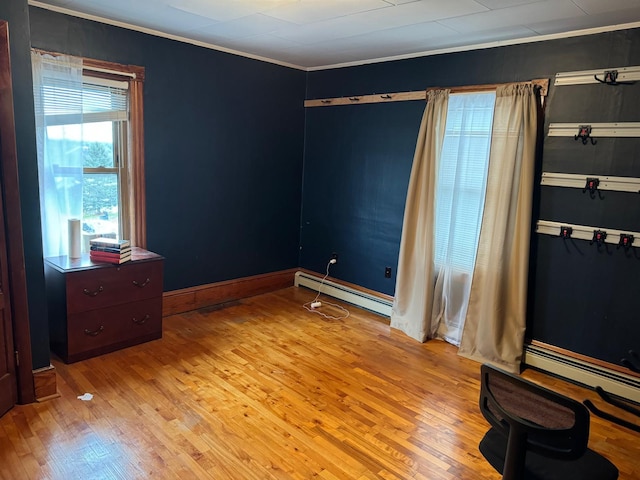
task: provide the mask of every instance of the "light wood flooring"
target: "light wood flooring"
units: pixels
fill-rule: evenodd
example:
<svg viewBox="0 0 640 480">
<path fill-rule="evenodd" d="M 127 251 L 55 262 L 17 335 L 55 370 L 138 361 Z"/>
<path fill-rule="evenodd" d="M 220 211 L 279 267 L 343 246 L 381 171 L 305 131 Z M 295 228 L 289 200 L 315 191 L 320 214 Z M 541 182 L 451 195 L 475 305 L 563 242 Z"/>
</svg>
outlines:
<svg viewBox="0 0 640 480">
<path fill-rule="evenodd" d="M 212 309 L 165 317 L 163 339 L 71 365 L 55 362 L 60 397 L 42 403 L 16 407 L 0 419 L 0 479 L 8 479 L 268 479 L 500 479 L 478 452 L 477 444 L 488 427 L 478 410 L 479 364 L 457 356 L 455 347 L 436 340 L 421 344 L 390 328 L 383 318 L 349 305 L 350 317 L 339 321 L 325 319 L 303 309 L 302 304 L 313 299 L 315 292 L 294 287 Z M 608 457 L 621 469 L 621 480 L 640 479 L 640 436 L 593 416 L 590 446 Z M 588 398 L 600 405 L 595 393 L 528 369 L 525 376 L 580 400 Z M 90 402 L 76 398 L 86 392 L 95 395 Z"/>
</svg>

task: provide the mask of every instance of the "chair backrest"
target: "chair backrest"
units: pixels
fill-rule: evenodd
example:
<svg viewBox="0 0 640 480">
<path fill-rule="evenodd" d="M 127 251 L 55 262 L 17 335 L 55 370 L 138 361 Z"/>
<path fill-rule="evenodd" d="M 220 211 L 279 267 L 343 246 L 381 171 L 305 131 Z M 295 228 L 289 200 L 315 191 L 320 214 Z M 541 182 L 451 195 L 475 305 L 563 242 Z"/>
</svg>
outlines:
<svg viewBox="0 0 640 480">
<path fill-rule="evenodd" d="M 481 368 L 480 410 L 493 428 L 508 438 L 504 469 L 504 478 L 508 477 L 513 471 L 522 472 L 527 451 L 532 451 L 547 457 L 570 460 L 580 458 L 586 452 L 589 435 L 589 412 L 583 404 L 560 394 L 485 363 Z"/>
</svg>

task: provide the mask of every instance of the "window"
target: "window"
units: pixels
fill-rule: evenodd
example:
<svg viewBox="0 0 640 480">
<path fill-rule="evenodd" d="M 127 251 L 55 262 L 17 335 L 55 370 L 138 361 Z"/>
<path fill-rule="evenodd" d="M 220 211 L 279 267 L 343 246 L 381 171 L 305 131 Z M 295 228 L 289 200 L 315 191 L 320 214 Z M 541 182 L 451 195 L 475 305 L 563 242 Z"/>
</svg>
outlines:
<svg viewBox="0 0 640 480">
<path fill-rule="evenodd" d="M 55 115 L 55 109 L 64 110 L 65 95 L 60 93 L 60 88 L 45 86 L 45 93 L 58 97 L 63 105 L 54 105 L 59 102 L 52 99 L 45 103 L 45 114 L 49 117 L 46 126 L 46 147 L 56 184 L 66 182 L 68 177 L 73 178 L 77 172 L 74 168 L 65 168 L 64 156 L 75 150 L 79 151 L 82 164 L 81 224 L 84 235 L 112 236 L 116 238 L 129 238 L 129 226 L 126 213 L 127 195 L 121 185 L 127 185 L 128 157 L 126 142 L 128 135 L 128 84 L 124 82 L 110 82 L 88 76 L 83 76 L 81 97 L 82 101 L 82 115 L 71 113 Z"/>
<path fill-rule="evenodd" d="M 144 230 L 144 203 L 143 162 L 141 85 L 144 69 L 75 58 L 47 55 L 33 51 L 34 83 L 38 144 L 38 151 L 44 255 L 51 256 L 68 254 L 68 239 L 67 220 L 74 218 L 81 219 L 83 249 L 87 249 L 89 240 L 97 236 L 107 236 L 130 239 L 134 245 L 144 247 L 146 242 Z"/>
<path fill-rule="evenodd" d="M 448 107 L 445 134 L 439 166 L 436 187 L 435 264 L 437 268 L 446 265 L 459 272 L 471 273 L 474 267 L 484 203 L 495 99 L 495 91 L 486 93 L 460 94 L 450 94 Z"/>
<path fill-rule="evenodd" d="M 432 319 L 435 314 L 436 335 L 455 345 L 459 345 L 466 316 L 484 208 L 495 99 L 495 92 L 454 94 L 449 96 L 445 130 L 435 189 L 435 243 L 434 262 L 436 278 Z"/>
</svg>

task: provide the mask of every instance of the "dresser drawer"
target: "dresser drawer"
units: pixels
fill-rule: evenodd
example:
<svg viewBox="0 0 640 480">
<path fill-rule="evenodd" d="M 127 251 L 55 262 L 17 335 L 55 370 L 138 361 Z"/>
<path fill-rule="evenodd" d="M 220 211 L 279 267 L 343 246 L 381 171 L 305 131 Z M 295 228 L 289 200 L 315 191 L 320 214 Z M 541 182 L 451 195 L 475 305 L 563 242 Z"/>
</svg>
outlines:
<svg viewBox="0 0 640 480">
<path fill-rule="evenodd" d="M 162 262 L 158 261 L 135 262 L 98 269 L 73 272 L 66 275 L 67 315 L 135 301 L 161 296 L 163 287 L 162 270 Z"/>
<path fill-rule="evenodd" d="M 72 358 L 84 352 L 95 351 L 102 353 L 127 345 L 131 345 L 154 338 L 160 338 L 162 334 L 162 303 L 156 298 L 80 313 L 70 314 L 67 319 L 68 357 Z M 115 348 L 109 349 L 109 345 Z M 135 341 L 140 338 L 140 342 Z"/>
</svg>

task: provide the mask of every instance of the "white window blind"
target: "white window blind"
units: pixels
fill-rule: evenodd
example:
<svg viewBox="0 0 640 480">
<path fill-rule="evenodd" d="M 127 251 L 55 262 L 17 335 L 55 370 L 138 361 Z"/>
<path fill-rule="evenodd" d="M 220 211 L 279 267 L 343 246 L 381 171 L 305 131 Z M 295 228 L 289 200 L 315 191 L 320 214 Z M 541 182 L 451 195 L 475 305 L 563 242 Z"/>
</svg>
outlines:
<svg viewBox="0 0 640 480">
<path fill-rule="evenodd" d="M 83 77 L 82 91 L 75 88 L 73 83 L 64 79 L 54 78 L 48 78 L 42 89 L 42 109 L 48 126 L 113 121 L 126 121 L 128 117 L 128 86 L 126 82 L 118 82 L 89 77 Z"/>
<path fill-rule="evenodd" d="M 495 99 L 495 92 L 454 95 L 450 95 L 443 148 L 438 170 L 436 189 L 435 256 L 435 266 L 447 266 L 462 272 L 472 273 L 476 254 L 484 203 Z"/>
</svg>

